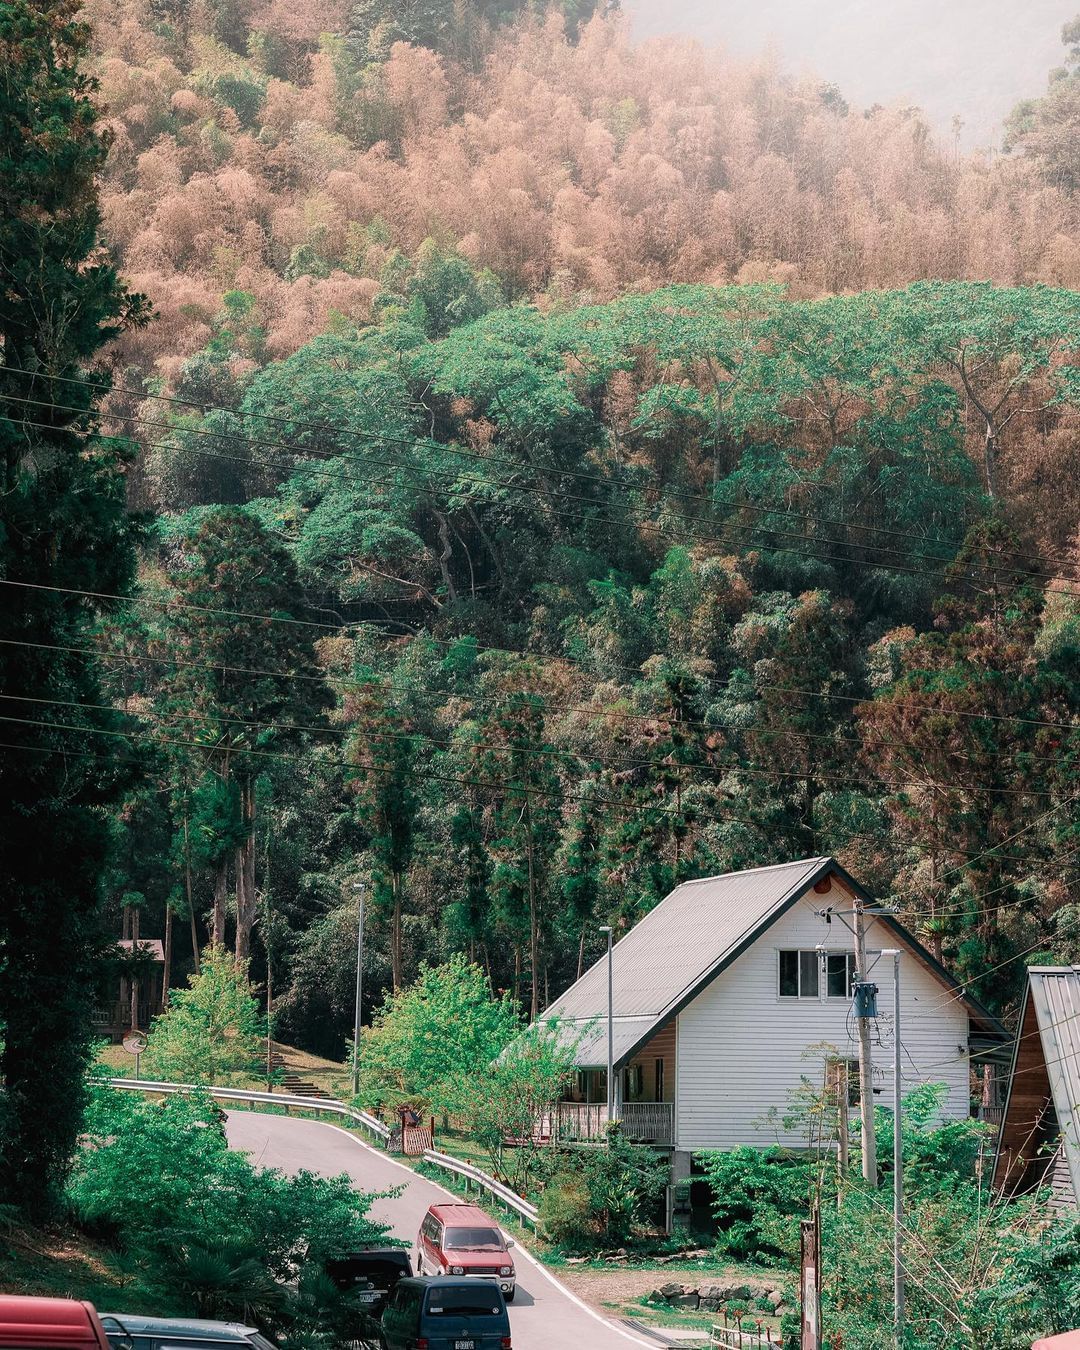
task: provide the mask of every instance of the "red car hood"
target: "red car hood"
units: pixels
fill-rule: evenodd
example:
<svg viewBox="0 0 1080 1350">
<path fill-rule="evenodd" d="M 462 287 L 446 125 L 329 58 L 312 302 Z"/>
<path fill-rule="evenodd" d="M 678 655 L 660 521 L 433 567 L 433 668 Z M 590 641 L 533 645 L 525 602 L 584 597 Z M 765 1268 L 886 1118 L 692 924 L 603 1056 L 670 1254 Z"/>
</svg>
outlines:
<svg viewBox="0 0 1080 1350">
<path fill-rule="evenodd" d="M 449 1265 L 459 1265 L 463 1267 L 480 1268 L 497 1270 L 501 1267 L 512 1265 L 512 1261 L 508 1252 L 475 1251 L 452 1249 L 445 1253 Z"/>
<path fill-rule="evenodd" d="M 1072 1331 L 1036 1341 L 1033 1345 L 1032 1350 L 1080 1350 L 1080 1331 Z"/>
</svg>

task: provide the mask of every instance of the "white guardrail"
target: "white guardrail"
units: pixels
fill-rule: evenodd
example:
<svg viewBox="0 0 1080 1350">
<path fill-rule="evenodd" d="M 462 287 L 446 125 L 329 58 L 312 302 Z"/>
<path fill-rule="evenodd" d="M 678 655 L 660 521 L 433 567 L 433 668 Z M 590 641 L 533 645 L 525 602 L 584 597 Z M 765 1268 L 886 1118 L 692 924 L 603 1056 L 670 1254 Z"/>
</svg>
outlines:
<svg viewBox="0 0 1080 1350">
<path fill-rule="evenodd" d="M 125 1078 L 108 1079 L 112 1087 L 146 1092 L 185 1093 L 201 1090 L 221 1101 L 274 1106 L 288 1110 L 292 1108 L 344 1117 L 358 1124 L 385 1146 L 391 1134 L 386 1125 L 370 1114 L 352 1107 L 336 1099 L 237 1089 L 206 1085 L 194 1085 Z M 472 1184 L 512 1212 L 523 1222 L 535 1228 L 538 1216 L 536 1207 L 519 1196 L 508 1187 L 480 1169 L 451 1156 L 432 1149 L 422 1155 L 424 1162 L 465 1179 L 467 1190 Z"/>
</svg>

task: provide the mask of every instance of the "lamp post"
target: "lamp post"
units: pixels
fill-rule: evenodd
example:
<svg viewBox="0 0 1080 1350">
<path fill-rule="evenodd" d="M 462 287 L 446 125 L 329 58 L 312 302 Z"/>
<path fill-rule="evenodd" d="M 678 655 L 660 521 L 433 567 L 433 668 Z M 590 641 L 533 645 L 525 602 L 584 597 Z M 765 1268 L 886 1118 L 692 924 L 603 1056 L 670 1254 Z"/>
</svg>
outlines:
<svg viewBox="0 0 1080 1350">
<path fill-rule="evenodd" d="M 607 1016 L 607 1121 L 609 1128 L 614 1120 L 614 1105 L 615 1101 L 614 1086 L 613 1007 L 613 931 L 611 926 L 601 926 L 599 931 L 607 935 L 607 983 L 608 987 Z"/>
<path fill-rule="evenodd" d="M 903 1167 L 901 1113 L 901 1051 L 900 1028 L 900 949 L 884 949 L 880 955 L 893 957 L 894 1028 L 893 1087 L 894 1138 L 893 1208 L 894 1212 L 893 1251 L 894 1277 L 894 1345 L 897 1350 L 902 1350 L 905 1310 L 905 1283 L 902 1234 L 903 1214 Z"/>
<path fill-rule="evenodd" d="M 361 1031 L 362 982 L 363 937 L 364 919 L 364 902 L 365 890 L 363 882 L 352 886 L 358 895 L 358 915 L 355 995 L 354 1040 L 352 1059 L 352 1097 L 357 1097 L 359 1090 L 359 1044 Z"/>
</svg>

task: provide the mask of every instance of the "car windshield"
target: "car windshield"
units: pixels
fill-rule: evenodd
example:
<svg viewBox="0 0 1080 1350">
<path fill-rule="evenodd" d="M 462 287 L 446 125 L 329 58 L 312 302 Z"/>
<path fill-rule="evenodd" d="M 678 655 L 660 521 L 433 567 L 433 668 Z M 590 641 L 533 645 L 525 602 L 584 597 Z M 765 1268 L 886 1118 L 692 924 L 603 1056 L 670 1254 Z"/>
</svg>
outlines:
<svg viewBox="0 0 1080 1350">
<path fill-rule="evenodd" d="M 426 1313 L 433 1316 L 476 1317 L 490 1317 L 500 1315 L 503 1310 L 492 1296 L 481 1289 L 463 1288 L 438 1288 L 429 1293 Z"/>
<path fill-rule="evenodd" d="M 458 1227 L 447 1229 L 444 1244 L 445 1250 L 472 1250 L 500 1252 L 505 1249 L 500 1235 L 493 1227 Z"/>
</svg>

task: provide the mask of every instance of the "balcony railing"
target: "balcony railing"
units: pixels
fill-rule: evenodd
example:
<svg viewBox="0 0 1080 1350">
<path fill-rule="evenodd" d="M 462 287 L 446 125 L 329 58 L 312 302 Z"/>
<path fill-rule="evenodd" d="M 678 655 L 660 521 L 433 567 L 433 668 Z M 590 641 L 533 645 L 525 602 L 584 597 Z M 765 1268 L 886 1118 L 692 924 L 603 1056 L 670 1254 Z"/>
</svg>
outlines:
<svg viewBox="0 0 1080 1350">
<path fill-rule="evenodd" d="M 131 1026 L 131 1007 L 129 1001 L 94 1007 L 91 1011 L 91 1023 L 98 1031 L 126 1031 Z M 140 1029 L 146 1030 L 157 1010 L 148 1003 L 140 1001 L 137 1009 Z"/>
<path fill-rule="evenodd" d="M 674 1142 L 674 1104 L 669 1102 L 634 1102 L 623 1104 L 617 1113 L 624 1137 L 635 1142 L 669 1145 Z M 559 1104 L 556 1110 L 556 1134 L 559 1139 L 571 1142 L 581 1142 L 603 1139 L 607 1126 L 607 1109 L 605 1104 L 564 1103 Z"/>
</svg>

